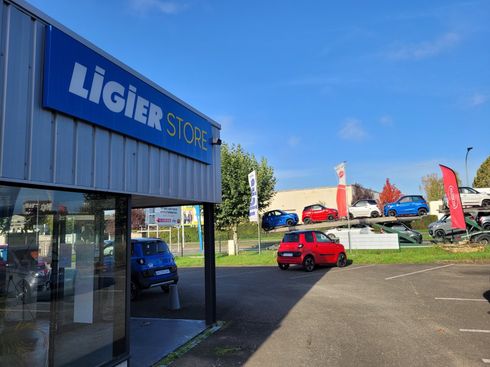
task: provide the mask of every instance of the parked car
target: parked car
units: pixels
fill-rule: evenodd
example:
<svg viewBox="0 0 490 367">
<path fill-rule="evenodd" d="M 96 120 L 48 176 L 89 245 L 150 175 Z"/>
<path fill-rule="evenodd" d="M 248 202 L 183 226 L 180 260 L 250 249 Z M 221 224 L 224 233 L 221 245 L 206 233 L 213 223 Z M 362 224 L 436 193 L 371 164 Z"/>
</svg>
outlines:
<svg viewBox="0 0 490 367">
<path fill-rule="evenodd" d="M 153 287 L 160 286 L 164 292 L 168 292 L 170 284 L 177 284 L 179 278 L 176 264 L 174 258 L 165 242 L 159 239 L 153 238 L 141 238 L 131 240 L 131 300 L 135 300 L 138 297 L 141 290 Z"/>
<path fill-rule="evenodd" d="M 429 210 L 428 204 L 422 196 L 418 195 L 406 195 L 399 198 L 395 203 L 389 203 L 384 206 L 384 215 L 387 216 L 412 215 L 418 215 L 420 216 L 428 214 Z"/>
<path fill-rule="evenodd" d="M 419 232 L 412 229 L 403 223 L 401 222 L 394 222 L 390 223 L 385 223 L 384 226 L 387 227 L 392 228 L 390 229 L 395 230 L 400 233 L 413 239 L 420 245 L 423 241 L 423 235 Z M 410 243 L 411 242 L 401 236 L 399 236 L 399 241 L 402 242 L 406 243 Z"/>
<path fill-rule="evenodd" d="M 429 234 L 434 238 L 441 239 L 447 236 L 463 233 L 467 230 L 464 229 L 456 229 L 452 228 L 451 216 L 449 215 L 445 215 L 438 220 L 428 225 Z"/>
<path fill-rule="evenodd" d="M 381 216 L 381 212 L 377 205 L 376 200 L 370 199 L 363 199 L 357 201 L 351 206 L 349 208 L 349 215 L 351 218 L 366 217 L 373 217 L 373 218 Z"/>
<path fill-rule="evenodd" d="M 459 191 L 461 199 L 462 206 L 469 207 L 473 206 L 482 207 L 486 206 L 490 207 L 490 193 L 482 193 L 473 188 L 469 187 L 459 187 Z M 444 204 L 447 208 L 447 198 L 444 194 L 443 199 Z"/>
<path fill-rule="evenodd" d="M 286 226 L 293 226 L 299 223 L 299 219 L 297 213 L 288 213 L 282 210 L 273 210 L 267 212 L 263 214 L 262 219 L 262 228 L 267 231 L 273 229 L 277 227 Z"/>
<path fill-rule="evenodd" d="M 483 216 L 479 217 L 478 222 L 483 229 L 486 230 L 490 230 L 490 215 L 485 215 L 487 216 Z"/>
<path fill-rule="evenodd" d="M 343 244 L 338 244 L 338 240 L 320 231 L 307 230 L 305 231 L 297 231 L 286 233 L 283 238 L 279 246 L 277 254 L 277 262 L 280 269 L 287 270 L 291 264 L 302 265 L 305 271 L 309 272 L 314 270 L 316 265 L 336 264 L 339 267 L 344 267 L 347 263 L 347 258 Z"/>
<path fill-rule="evenodd" d="M 330 221 L 334 220 L 338 220 L 338 211 L 332 208 L 328 208 L 320 204 L 316 204 L 307 206 L 303 209 L 302 216 L 302 220 L 304 224 L 308 224 L 316 222 Z"/>
<path fill-rule="evenodd" d="M 45 262 L 37 258 L 37 252 L 25 247 L 11 247 L 7 245 L 0 245 L 0 252 L 1 253 L 0 274 L 1 278 L 0 289 L 1 294 L 7 294 L 18 299 L 18 301 L 24 304 L 36 302 L 38 293 L 46 291 L 49 287 L 50 271 Z"/>
</svg>

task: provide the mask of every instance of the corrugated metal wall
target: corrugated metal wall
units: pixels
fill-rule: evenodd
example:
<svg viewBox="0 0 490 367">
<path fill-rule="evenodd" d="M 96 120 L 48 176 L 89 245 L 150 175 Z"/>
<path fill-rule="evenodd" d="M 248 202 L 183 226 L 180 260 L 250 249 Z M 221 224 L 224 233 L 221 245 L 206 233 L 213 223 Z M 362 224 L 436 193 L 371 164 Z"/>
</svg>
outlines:
<svg viewBox="0 0 490 367">
<path fill-rule="evenodd" d="M 61 114 L 42 109 L 42 81 L 45 22 L 11 4 L 2 2 L 0 13 L 1 24 L 0 31 L 1 48 L 0 63 L 0 180 L 58 186 L 90 190 L 100 190 L 161 198 L 165 200 L 146 199 L 144 205 L 164 203 L 168 205 L 172 201 L 205 202 L 219 202 L 221 198 L 220 146 L 213 146 L 213 165 L 207 165 L 72 118 Z M 219 129 L 213 125 L 213 137 L 219 137 Z"/>
</svg>

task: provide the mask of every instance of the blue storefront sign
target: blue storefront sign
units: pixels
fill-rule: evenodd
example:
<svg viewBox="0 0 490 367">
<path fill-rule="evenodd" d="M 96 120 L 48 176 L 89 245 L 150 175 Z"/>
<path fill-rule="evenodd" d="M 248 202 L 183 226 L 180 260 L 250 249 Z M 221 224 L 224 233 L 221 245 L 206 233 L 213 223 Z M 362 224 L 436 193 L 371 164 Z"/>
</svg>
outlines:
<svg viewBox="0 0 490 367">
<path fill-rule="evenodd" d="M 114 131 L 174 152 L 208 164 L 212 163 L 211 145 L 212 139 L 211 124 L 205 119 L 182 104 L 163 93 L 83 44 L 53 26 L 47 26 L 46 35 L 43 99 L 43 106 L 75 117 Z"/>
</svg>

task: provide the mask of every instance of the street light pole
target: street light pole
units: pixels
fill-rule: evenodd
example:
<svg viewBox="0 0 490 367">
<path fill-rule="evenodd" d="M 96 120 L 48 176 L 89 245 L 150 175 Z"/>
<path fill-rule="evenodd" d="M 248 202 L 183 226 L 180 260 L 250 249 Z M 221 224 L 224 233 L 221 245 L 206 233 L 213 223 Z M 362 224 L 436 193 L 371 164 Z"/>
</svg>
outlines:
<svg viewBox="0 0 490 367">
<path fill-rule="evenodd" d="M 469 186 L 468 171 L 467 163 L 467 160 L 469 152 L 474 148 L 472 147 L 467 147 L 467 150 L 465 158 L 465 162 L 466 178 L 466 186 L 470 187 Z"/>
</svg>

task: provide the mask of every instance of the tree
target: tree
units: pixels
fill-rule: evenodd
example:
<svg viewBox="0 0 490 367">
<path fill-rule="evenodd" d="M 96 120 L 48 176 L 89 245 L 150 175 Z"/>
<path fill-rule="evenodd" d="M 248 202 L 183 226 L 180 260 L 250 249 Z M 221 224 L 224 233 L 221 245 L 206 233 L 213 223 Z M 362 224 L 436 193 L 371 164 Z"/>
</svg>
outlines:
<svg viewBox="0 0 490 367">
<path fill-rule="evenodd" d="M 259 211 L 268 206 L 271 199 L 275 193 L 275 187 L 276 181 L 272 167 L 268 165 L 267 161 L 264 157 L 258 162 L 253 154 L 245 152 L 241 146 L 223 144 L 221 151 L 222 203 L 216 206 L 216 225 L 218 229 L 233 229 L 233 239 L 237 242 L 237 227 L 239 223 L 245 221 L 248 217 L 251 194 L 248 179 L 248 174 L 255 169 L 257 173 L 258 205 Z"/>
<path fill-rule="evenodd" d="M 441 200 L 444 194 L 444 188 L 443 181 L 442 177 L 439 177 L 436 173 L 432 173 L 422 177 L 422 184 L 421 188 L 425 193 L 427 201 L 432 201 Z"/>
<path fill-rule="evenodd" d="M 131 228 L 137 230 L 144 226 L 145 226 L 145 214 L 144 209 L 132 209 L 131 212 Z"/>
<path fill-rule="evenodd" d="M 390 203 L 395 201 L 399 199 L 402 195 L 401 191 L 394 185 L 390 183 L 389 179 L 387 178 L 384 186 L 379 198 L 379 205 L 381 209 L 383 208 L 386 203 Z"/>
<path fill-rule="evenodd" d="M 352 200 L 352 204 L 361 199 L 372 199 L 374 198 L 374 194 L 373 190 L 366 188 L 361 185 L 355 182 L 352 186 L 353 190 Z"/>
<path fill-rule="evenodd" d="M 481 165 L 478 170 L 473 182 L 473 187 L 478 188 L 490 187 L 490 155 Z"/>
</svg>

